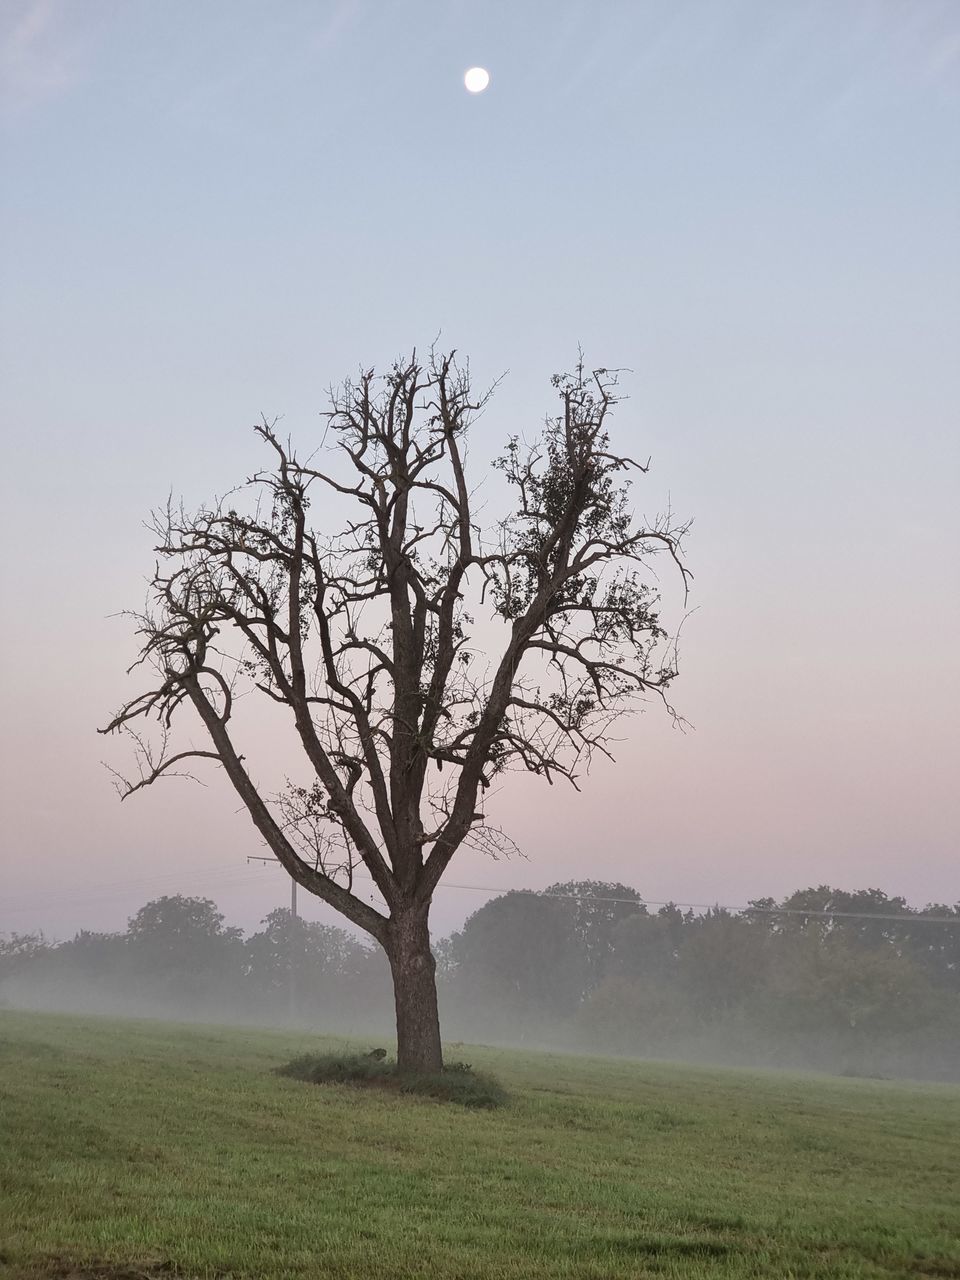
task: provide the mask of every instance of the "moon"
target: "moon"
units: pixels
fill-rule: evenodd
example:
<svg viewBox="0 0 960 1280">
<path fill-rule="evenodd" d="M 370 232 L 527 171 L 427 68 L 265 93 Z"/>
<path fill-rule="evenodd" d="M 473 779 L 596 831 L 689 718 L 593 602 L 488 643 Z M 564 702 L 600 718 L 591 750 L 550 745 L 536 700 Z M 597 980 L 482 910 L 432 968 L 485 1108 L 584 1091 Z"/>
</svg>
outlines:
<svg viewBox="0 0 960 1280">
<path fill-rule="evenodd" d="M 476 94 L 483 92 L 488 86 L 490 82 L 490 76 L 488 71 L 482 67 L 472 67 L 466 71 L 464 78 L 464 84 L 469 93 Z"/>
</svg>

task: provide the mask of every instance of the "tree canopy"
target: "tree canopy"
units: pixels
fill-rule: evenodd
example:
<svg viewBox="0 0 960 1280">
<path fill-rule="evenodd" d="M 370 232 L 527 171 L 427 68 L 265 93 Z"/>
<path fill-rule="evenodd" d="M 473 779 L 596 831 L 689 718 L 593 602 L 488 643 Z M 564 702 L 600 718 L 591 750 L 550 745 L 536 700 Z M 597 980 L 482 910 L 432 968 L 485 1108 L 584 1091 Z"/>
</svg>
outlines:
<svg viewBox="0 0 960 1280">
<path fill-rule="evenodd" d="M 629 477 L 647 469 L 611 447 L 608 426 L 618 399 L 616 372 L 584 366 L 552 380 L 559 407 L 530 446 L 512 434 L 497 465 L 513 507 L 489 529 L 480 528 L 466 469 L 467 435 L 491 394 L 474 392 L 467 365 L 435 353 L 397 362 L 382 378 L 369 369 L 332 392 L 325 439 L 304 456 L 265 419 L 255 427 L 273 462 L 230 497 L 191 513 L 170 504 L 155 518 L 158 562 L 147 610 L 137 616 L 142 664 L 156 672 L 150 687 L 126 703 L 106 728 L 133 733 L 140 775 L 120 783 L 124 796 L 203 759 L 221 765 L 265 842 L 292 877 L 382 944 L 393 970 L 402 1061 L 435 1070 L 442 1057 L 427 920 L 432 894 L 463 843 L 498 848 L 508 839 L 485 816 L 484 797 L 495 777 L 512 768 L 575 783 L 595 752 L 610 753 L 610 724 L 643 697 L 665 698 L 676 673 L 676 649 L 660 619 L 659 589 L 649 585 L 652 559 L 664 555 L 688 581 L 680 550 L 685 527 L 669 514 L 638 524 L 629 507 Z M 235 699 L 250 689 L 284 709 L 304 755 L 305 773 L 276 798 L 265 795 L 236 736 Z M 208 746 L 177 746 L 171 732 L 187 706 L 207 730 Z M 478 611 L 500 624 L 494 644 L 474 638 Z M 355 874 L 361 866 L 377 886 L 383 907 L 356 890 Z M 313 522 L 322 495 L 344 520 Z M 159 738 L 151 740 L 135 726 L 144 719 L 159 721 Z"/>
</svg>

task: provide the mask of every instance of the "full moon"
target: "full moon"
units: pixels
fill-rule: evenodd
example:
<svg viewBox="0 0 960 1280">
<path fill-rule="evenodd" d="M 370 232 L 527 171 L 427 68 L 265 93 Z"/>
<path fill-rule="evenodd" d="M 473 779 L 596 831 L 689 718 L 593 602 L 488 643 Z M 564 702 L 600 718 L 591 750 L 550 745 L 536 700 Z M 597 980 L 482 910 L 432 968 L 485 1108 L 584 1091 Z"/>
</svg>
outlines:
<svg viewBox="0 0 960 1280">
<path fill-rule="evenodd" d="M 490 80 L 489 72 L 485 68 L 479 67 L 472 67 L 464 74 L 464 83 L 466 88 L 469 92 L 474 94 L 482 92 L 488 87 Z"/>
</svg>

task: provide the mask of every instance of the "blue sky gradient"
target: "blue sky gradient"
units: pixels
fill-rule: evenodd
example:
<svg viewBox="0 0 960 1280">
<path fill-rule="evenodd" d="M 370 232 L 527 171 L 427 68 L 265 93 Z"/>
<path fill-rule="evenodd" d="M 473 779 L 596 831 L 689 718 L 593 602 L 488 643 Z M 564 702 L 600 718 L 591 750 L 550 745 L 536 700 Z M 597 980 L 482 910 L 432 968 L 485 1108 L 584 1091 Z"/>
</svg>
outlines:
<svg viewBox="0 0 960 1280">
<path fill-rule="evenodd" d="M 960 329 L 960 9 L 952 0 L 692 3 L 368 2 L 145 4 L 32 0 L 6 4 L 0 17 L 0 391 L 4 437 L 4 842 L 0 929 L 117 928 L 155 890 L 206 893 L 248 928 L 286 895 L 278 872 L 244 864 L 260 847 L 224 786 L 172 783 L 118 806 L 99 760 L 123 761 L 94 731 L 130 691 L 131 629 L 108 615 L 140 603 L 152 561 L 143 519 L 172 490 L 193 504 L 240 481 L 262 461 L 249 427 L 264 412 L 305 443 L 316 435 L 329 384 L 436 337 L 467 354 L 479 382 L 507 375 L 472 445 L 476 479 L 511 431 L 532 435 L 551 404 L 548 376 L 576 359 L 629 368 L 615 436 L 626 452 L 653 457 L 653 472 L 634 489 L 641 511 L 671 505 L 696 521 L 687 554 L 695 579 L 675 701 L 696 729 L 681 736 L 655 710 L 624 726 L 618 765 L 599 768 L 579 796 L 529 781 L 504 788 L 499 815 L 528 858 L 494 865 L 466 852 L 453 881 L 516 887 L 578 877 L 624 879 L 653 899 L 734 903 L 816 882 L 882 887 L 916 902 L 957 900 L 958 624 Z M 437 895 L 441 933 L 484 898 L 452 890 Z M 490 68 L 491 88 L 469 96 L 461 76 L 474 63 Z"/>
</svg>

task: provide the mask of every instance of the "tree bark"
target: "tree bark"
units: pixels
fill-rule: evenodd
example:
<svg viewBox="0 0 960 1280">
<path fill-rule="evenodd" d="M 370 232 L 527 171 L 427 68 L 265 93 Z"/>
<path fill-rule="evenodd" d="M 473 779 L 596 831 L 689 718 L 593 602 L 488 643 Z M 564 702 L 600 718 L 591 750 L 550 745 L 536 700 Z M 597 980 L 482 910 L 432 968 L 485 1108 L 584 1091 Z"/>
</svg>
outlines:
<svg viewBox="0 0 960 1280">
<path fill-rule="evenodd" d="M 386 944 L 394 985 L 398 1050 L 398 1065 L 401 1070 L 429 1073 L 439 1072 L 443 1065 L 437 996 L 435 960 L 431 952 L 426 908 L 418 907 L 399 911 L 390 922 Z"/>
</svg>

